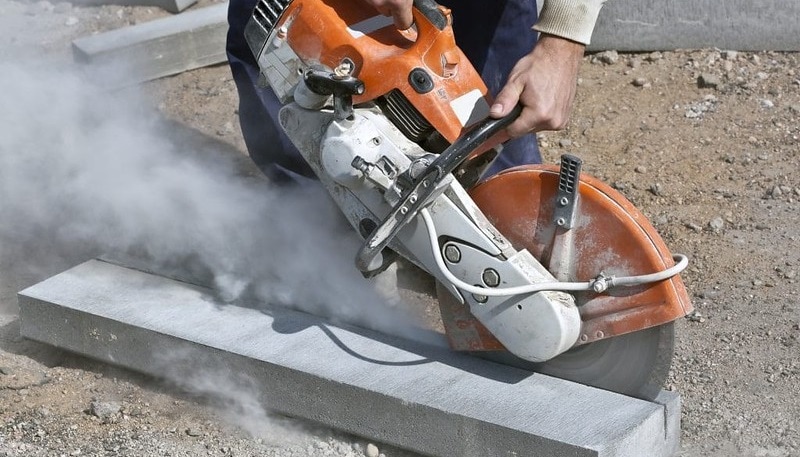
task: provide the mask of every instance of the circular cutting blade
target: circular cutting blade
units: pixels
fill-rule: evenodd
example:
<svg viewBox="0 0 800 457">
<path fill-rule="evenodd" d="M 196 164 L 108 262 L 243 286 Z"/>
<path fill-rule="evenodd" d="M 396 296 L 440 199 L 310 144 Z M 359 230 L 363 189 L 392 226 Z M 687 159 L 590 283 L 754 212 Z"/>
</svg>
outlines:
<svg viewBox="0 0 800 457">
<path fill-rule="evenodd" d="M 533 365 L 533 369 L 538 372 L 643 399 L 652 400 L 659 394 L 668 376 L 674 351 L 674 323 L 670 322 L 659 326 L 614 337 L 577 347 L 546 362 Z"/>
</svg>

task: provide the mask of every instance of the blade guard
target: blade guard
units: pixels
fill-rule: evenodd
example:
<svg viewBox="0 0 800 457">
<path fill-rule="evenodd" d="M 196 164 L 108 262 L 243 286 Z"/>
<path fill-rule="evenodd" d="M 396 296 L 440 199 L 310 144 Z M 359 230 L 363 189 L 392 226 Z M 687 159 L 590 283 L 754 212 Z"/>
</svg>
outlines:
<svg viewBox="0 0 800 457">
<path fill-rule="evenodd" d="M 559 272 L 550 271 L 562 281 L 588 281 L 602 273 L 606 275 L 627 276 L 657 272 L 672 266 L 674 261 L 664 242 L 643 214 L 621 194 L 596 178 L 582 175 L 578 189 L 579 196 L 572 228 L 568 230 L 559 227 L 553 220 L 556 207 L 559 173 L 558 167 L 545 165 L 525 165 L 504 171 L 471 189 L 469 194 L 493 224 L 518 249 L 527 249 L 546 266 L 558 266 Z M 676 276 L 671 279 L 644 286 L 614 288 L 603 293 L 582 292 L 574 294 L 583 322 L 579 345 L 664 324 L 684 316 L 693 310 L 682 279 Z M 442 300 L 441 310 L 445 328 L 452 347 L 459 350 L 500 350 L 502 346 L 469 312 L 464 306 L 454 300 Z M 558 246 L 566 235 L 570 246 L 565 249 Z"/>
</svg>

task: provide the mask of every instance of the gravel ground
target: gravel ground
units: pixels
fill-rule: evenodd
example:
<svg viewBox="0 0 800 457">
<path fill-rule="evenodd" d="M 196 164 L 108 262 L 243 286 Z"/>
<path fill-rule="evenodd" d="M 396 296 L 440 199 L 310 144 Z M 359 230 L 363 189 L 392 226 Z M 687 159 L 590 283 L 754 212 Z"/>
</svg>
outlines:
<svg viewBox="0 0 800 457">
<path fill-rule="evenodd" d="M 554 162 L 566 151 L 584 158 L 584 171 L 611 183 L 648 215 L 673 251 L 690 255 L 691 265 L 683 275 L 697 311 L 677 323 L 678 343 L 667 388 L 683 395 L 682 456 L 800 456 L 800 345 L 800 315 L 798 273 L 800 266 L 800 183 L 795 172 L 800 164 L 800 78 L 797 54 L 768 52 L 750 53 L 710 49 L 623 55 L 610 51 L 585 57 L 576 108 L 566 131 L 540 135 L 545 161 Z M 69 266 L 91 250 L 60 246 L 42 237 L 34 248 L 36 263 L 6 254 L 16 251 L 8 238 L 0 237 L 0 309 L 5 312 L 0 330 L 0 456 L 123 455 L 152 456 L 408 456 L 406 452 L 299 421 L 271 415 L 254 406 L 245 395 L 212 394 L 204 387 L 158 381 L 93 362 L 19 339 L 13 293 Z M 70 61 L 70 39 L 167 15 L 156 8 L 109 6 L 82 7 L 78 4 L 0 0 L 0 58 L 4 63 L 35 58 L 57 63 Z M 209 135 L 221 149 L 242 158 L 243 143 L 237 127 L 236 92 L 226 66 L 215 66 L 144 84 L 144 99 L 163 116 Z M 10 214 L 0 201 L 0 236 L 19 221 L 26 230 L 24 215 Z"/>
</svg>

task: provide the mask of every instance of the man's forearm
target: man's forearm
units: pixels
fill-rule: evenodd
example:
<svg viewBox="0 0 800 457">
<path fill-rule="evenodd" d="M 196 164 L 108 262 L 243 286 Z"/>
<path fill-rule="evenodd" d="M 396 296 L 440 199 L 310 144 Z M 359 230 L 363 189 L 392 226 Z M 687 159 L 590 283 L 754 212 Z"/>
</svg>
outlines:
<svg viewBox="0 0 800 457">
<path fill-rule="evenodd" d="M 539 32 L 557 36 L 586 45 L 590 43 L 593 30 L 601 8 L 606 0 L 544 0 L 538 23 L 532 28 Z"/>
</svg>

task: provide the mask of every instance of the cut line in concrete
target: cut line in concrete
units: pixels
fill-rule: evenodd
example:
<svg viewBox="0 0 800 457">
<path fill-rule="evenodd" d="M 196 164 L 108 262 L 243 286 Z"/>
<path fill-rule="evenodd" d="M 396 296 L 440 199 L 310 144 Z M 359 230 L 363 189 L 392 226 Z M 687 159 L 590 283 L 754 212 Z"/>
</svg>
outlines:
<svg viewBox="0 0 800 457">
<path fill-rule="evenodd" d="M 266 409 L 311 420 L 354 434 L 429 455 L 438 456 L 670 456 L 676 454 L 679 442 L 680 400 L 676 394 L 664 392 L 657 403 L 644 401 L 463 355 L 438 347 L 379 334 L 365 330 L 334 326 L 317 317 L 288 310 L 261 310 L 223 304 L 208 289 L 99 261 L 94 259 L 18 293 L 22 336 L 100 360 L 159 377 L 179 380 L 209 372 L 245 376 Z"/>
</svg>

